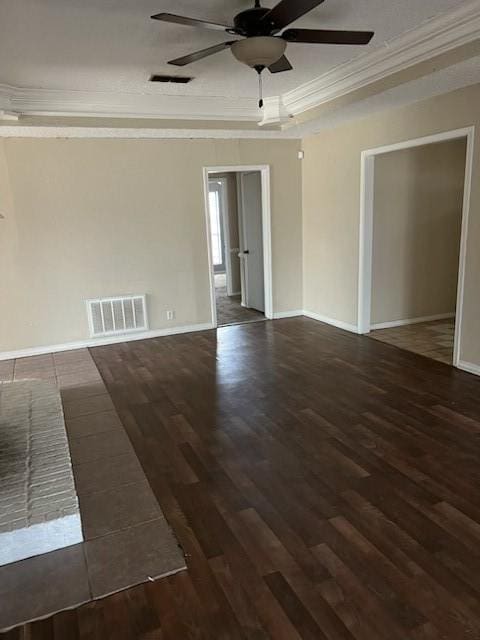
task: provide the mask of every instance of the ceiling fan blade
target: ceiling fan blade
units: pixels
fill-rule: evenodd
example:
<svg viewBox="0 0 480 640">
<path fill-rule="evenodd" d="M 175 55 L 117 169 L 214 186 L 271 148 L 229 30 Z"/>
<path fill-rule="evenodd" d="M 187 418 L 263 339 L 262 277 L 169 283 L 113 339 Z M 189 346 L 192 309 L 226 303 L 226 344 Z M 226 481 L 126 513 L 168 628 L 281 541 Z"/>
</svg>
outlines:
<svg viewBox="0 0 480 640">
<path fill-rule="evenodd" d="M 260 22 L 261 27 L 262 26 L 270 24 L 273 30 L 280 30 L 302 16 L 315 8 L 325 1 L 323 0 L 281 0 L 271 11 L 264 15 Z"/>
<path fill-rule="evenodd" d="M 277 73 L 292 70 L 293 68 L 286 56 L 282 56 L 278 61 L 268 67 L 270 72 L 273 73 Z"/>
<path fill-rule="evenodd" d="M 369 43 L 375 32 L 367 31 L 321 30 L 299 29 L 288 29 L 280 36 L 285 40 L 289 42 L 306 43 L 352 45 L 365 45 Z"/>
<path fill-rule="evenodd" d="M 225 49 L 230 47 L 235 41 L 229 41 L 216 45 L 215 45 L 188 55 L 169 61 L 168 64 L 179 66 L 183 66 L 197 61 L 214 54 L 219 52 Z"/>
<path fill-rule="evenodd" d="M 152 19 L 172 23 L 188 26 L 224 31 L 233 28 L 228 25 L 219 24 L 192 18 L 166 13 L 160 13 L 155 15 L 151 16 Z"/>
</svg>

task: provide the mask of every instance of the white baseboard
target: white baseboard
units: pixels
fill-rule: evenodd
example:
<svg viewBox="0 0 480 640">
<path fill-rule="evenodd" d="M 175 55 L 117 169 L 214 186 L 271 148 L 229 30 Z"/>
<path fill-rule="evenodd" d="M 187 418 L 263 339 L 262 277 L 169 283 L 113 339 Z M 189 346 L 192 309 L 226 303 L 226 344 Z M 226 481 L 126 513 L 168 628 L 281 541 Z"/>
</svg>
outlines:
<svg viewBox="0 0 480 640">
<path fill-rule="evenodd" d="M 29 348 L 5 352 L 0 352 L 0 361 L 43 354 L 73 350 L 90 347 L 101 346 L 126 342 L 142 340 L 159 337 L 209 330 L 214 328 L 213 323 L 205 323 L 185 326 L 180 326 L 159 330 L 152 330 L 126 335 L 118 335 L 95 339 L 93 338 L 82 341 Z"/>
<path fill-rule="evenodd" d="M 358 328 L 356 325 L 350 324 L 340 320 L 335 319 L 312 312 L 304 310 L 303 315 L 310 318 L 336 327 L 344 330 L 358 334 Z"/>
<path fill-rule="evenodd" d="M 413 324 L 432 321 L 439 320 L 454 318 L 455 316 L 455 311 L 450 313 L 439 314 L 433 315 L 413 318 L 380 323 L 376 323 L 371 325 L 371 330 L 375 330 L 382 329 L 391 328 Z"/>
<path fill-rule="evenodd" d="M 292 311 L 278 312 L 274 312 L 273 317 L 273 319 L 281 319 L 285 318 L 298 317 L 304 315 L 304 311 L 302 310 L 294 310 Z"/>
<path fill-rule="evenodd" d="M 475 364 L 460 360 L 458 363 L 458 368 L 462 370 L 475 375 L 480 376 L 480 365 Z"/>
</svg>

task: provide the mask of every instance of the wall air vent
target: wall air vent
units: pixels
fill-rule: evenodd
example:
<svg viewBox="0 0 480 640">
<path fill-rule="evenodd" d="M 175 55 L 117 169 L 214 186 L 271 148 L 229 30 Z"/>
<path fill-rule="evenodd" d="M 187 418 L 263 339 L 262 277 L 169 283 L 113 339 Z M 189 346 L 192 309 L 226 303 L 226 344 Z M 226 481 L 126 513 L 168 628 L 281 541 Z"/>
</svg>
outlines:
<svg viewBox="0 0 480 640">
<path fill-rule="evenodd" d="M 136 296 L 128 296 L 89 300 L 86 301 L 90 335 L 94 337 L 125 334 L 148 329 L 148 325 L 146 309 L 146 295 L 138 295 Z"/>
<path fill-rule="evenodd" d="M 157 75 L 153 75 L 149 78 L 151 82 L 170 83 L 174 83 L 185 84 L 190 82 L 194 79 L 192 77 L 180 76 Z"/>
</svg>

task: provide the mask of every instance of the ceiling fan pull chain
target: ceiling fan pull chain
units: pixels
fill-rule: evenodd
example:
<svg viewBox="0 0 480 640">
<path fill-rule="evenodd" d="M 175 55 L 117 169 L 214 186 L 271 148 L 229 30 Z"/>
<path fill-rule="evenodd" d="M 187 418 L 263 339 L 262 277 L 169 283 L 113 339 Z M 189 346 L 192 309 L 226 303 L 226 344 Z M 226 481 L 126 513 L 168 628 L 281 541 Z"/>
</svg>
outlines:
<svg viewBox="0 0 480 640">
<path fill-rule="evenodd" d="M 262 75 L 262 71 L 258 71 L 259 85 L 259 108 L 262 109 L 264 104 L 263 99 L 263 86 Z"/>
</svg>

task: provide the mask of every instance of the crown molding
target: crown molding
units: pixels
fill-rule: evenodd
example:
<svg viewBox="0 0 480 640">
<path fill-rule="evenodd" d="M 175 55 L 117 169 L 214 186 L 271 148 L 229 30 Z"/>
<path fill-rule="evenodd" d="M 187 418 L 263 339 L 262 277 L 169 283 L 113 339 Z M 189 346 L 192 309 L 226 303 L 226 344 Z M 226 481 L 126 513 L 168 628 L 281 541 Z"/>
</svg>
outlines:
<svg viewBox="0 0 480 640">
<path fill-rule="evenodd" d="M 181 129 L 131 128 L 97 127 L 21 125 L 17 126 L 3 124 L 0 128 L 0 138 L 74 138 L 133 139 L 261 139 L 275 140 L 282 139 L 296 139 L 300 136 L 288 131 L 249 130 L 241 129 Z"/>
<path fill-rule="evenodd" d="M 38 116 L 91 117 L 158 119 L 236 121 L 258 122 L 261 116 L 254 98 L 233 98 L 210 96 L 196 96 L 89 91 L 77 91 L 50 89 L 23 88 L 0 84 L 0 109 L 25 115 Z"/>
<path fill-rule="evenodd" d="M 234 121 L 257 122 L 261 125 L 272 124 L 285 125 L 291 116 L 295 116 L 352 92 L 398 72 L 472 42 L 480 38 L 480 0 L 464 0 L 454 9 L 444 13 L 399 36 L 368 53 L 336 67 L 323 75 L 282 95 L 266 98 L 261 123 L 255 98 L 233 98 L 210 96 L 165 95 L 154 93 L 137 94 L 131 93 L 22 88 L 0 84 L 0 110 L 11 115 L 122 118 L 149 118 L 156 119 Z"/>
<path fill-rule="evenodd" d="M 291 114 L 296 115 L 342 96 L 388 76 L 469 43 L 480 38 L 480 0 L 467 0 L 451 11 L 444 13 L 401 35 L 386 43 L 382 47 L 344 64 L 338 66 L 314 80 L 286 93 L 282 97 L 284 107 Z"/>
<path fill-rule="evenodd" d="M 284 105 L 281 96 L 276 96 L 274 97 L 269 97 L 264 99 L 263 114 L 263 119 L 259 122 L 259 126 L 263 126 L 271 124 L 285 124 L 291 117 Z"/>
</svg>

